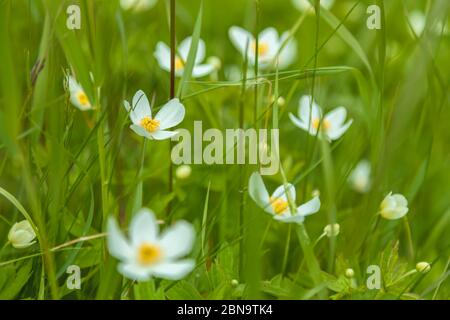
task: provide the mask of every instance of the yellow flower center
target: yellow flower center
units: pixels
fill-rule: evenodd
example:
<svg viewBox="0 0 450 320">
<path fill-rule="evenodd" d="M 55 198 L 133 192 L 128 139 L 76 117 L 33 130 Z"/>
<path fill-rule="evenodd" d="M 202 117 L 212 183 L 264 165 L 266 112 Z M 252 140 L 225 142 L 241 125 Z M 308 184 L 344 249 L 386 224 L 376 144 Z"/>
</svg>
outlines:
<svg viewBox="0 0 450 320">
<path fill-rule="evenodd" d="M 89 104 L 89 101 L 87 95 L 82 91 L 80 91 L 77 95 L 78 102 L 82 105 L 85 106 Z"/>
<path fill-rule="evenodd" d="M 183 60 L 181 58 L 177 57 L 175 59 L 175 70 L 178 71 L 182 70 L 184 68 L 185 64 Z"/>
<path fill-rule="evenodd" d="M 269 200 L 273 210 L 277 215 L 283 214 L 288 208 L 288 202 L 281 198 L 272 198 L 272 196 Z"/>
<path fill-rule="evenodd" d="M 154 264 L 159 261 L 162 255 L 159 247 L 152 244 L 146 243 L 144 243 L 139 247 L 138 252 L 138 258 L 137 256 L 138 261 L 141 265 L 146 266 Z"/>
<path fill-rule="evenodd" d="M 147 116 L 140 121 L 140 125 L 147 131 L 150 132 L 154 132 L 158 130 L 160 126 L 160 121 L 151 118 Z"/>
<path fill-rule="evenodd" d="M 312 124 L 312 126 L 314 129 L 318 129 L 320 125 L 322 127 L 320 128 L 326 131 L 331 127 L 331 122 L 329 120 L 325 119 L 321 123 L 320 119 L 316 118 L 317 119 L 313 119 Z"/>
<path fill-rule="evenodd" d="M 269 51 L 269 44 L 266 42 L 259 42 L 258 45 L 258 56 L 265 56 Z M 251 46 L 253 53 L 256 49 L 256 41 L 254 41 Z"/>
</svg>

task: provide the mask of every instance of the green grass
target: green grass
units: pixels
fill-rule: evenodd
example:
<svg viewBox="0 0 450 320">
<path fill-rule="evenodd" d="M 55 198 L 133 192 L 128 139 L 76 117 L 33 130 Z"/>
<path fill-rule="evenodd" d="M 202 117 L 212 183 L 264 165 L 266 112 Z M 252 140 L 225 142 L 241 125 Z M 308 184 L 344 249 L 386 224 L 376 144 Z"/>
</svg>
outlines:
<svg viewBox="0 0 450 320">
<path fill-rule="evenodd" d="M 314 189 L 321 192 L 322 209 L 299 226 L 279 223 L 258 208 L 247 193 L 248 180 L 256 165 L 192 165 L 192 174 L 185 180 L 174 177 L 172 188 L 167 178 L 171 167 L 168 141 L 144 141 L 129 129 L 129 120 L 122 100 L 130 100 L 136 91 L 142 88 L 158 108 L 168 101 L 170 93 L 170 74 L 160 68 L 153 55 L 157 41 L 169 42 L 169 1 L 160 0 L 150 11 L 138 12 L 120 10 L 119 1 L 0 0 L 0 299 L 363 299 L 450 299 L 450 237 L 450 124 L 449 98 L 450 35 L 434 32 L 437 21 L 449 22 L 450 3 L 446 0 L 337 1 L 330 11 L 321 7 L 318 15 L 300 13 L 287 1 L 263 0 L 177 0 L 176 40 L 201 37 L 206 43 L 207 56 L 217 56 L 223 62 L 216 81 L 206 77 L 195 81 L 190 78 L 196 44 L 186 64 L 186 76 L 177 79 L 175 92 L 186 107 L 186 117 L 179 127 L 192 130 L 194 121 L 203 120 L 203 128 L 280 128 L 281 173 L 263 178 L 270 190 L 289 181 L 296 185 L 298 205 L 309 200 Z M 196 262 L 196 269 L 180 282 L 156 279 L 138 284 L 124 278 L 116 271 L 117 261 L 109 255 L 105 240 L 106 218 L 116 217 L 125 231 L 133 215 L 142 206 L 151 208 L 166 225 L 183 218 L 195 226 L 197 237 L 191 256 Z M 280 32 L 289 30 L 298 43 L 298 57 L 288 70 L 265 71 L 255 67 L 256 76 L 230 82 L 225 76 L 226 66 L 235 65 L 242 69 L 248 64 L 231 44 L 227 30 L 234 24 L 256 33 L 272 25 Z M 343 104 L 355 121 L 343 137 L 331 144 L 309 135 L 291 124 L 288 113 L 297 113 L 298 99 L 310 93 L 326 111 Z M 377 218 L 380 203 L 388 192 L 404 193 L 410 205 L 406 221 L 389 221 Z M 83 113 L 71 105 L 62 83 L 66 73 L 74 73 L 97 109 Z M 363 195 L 354 192 L 346 181 L 352 169 L 362 157 L 370 160 L 373 170 L 371 191 Z M 37 234 L 37 243 L 27 249 L 16 249 L 7 243 L 10 226 L 24 218 L 30 221 Z M 426 13 L 428 22 L 421 37 L 412 34 L 406 15 L 415 9 Z M 366 8 L 375 1 L 382 8 L 382 30 L 368 30 Z M 66 28 L 66 6 L 77 3 L 82 14 L 81 30 L 71 31 Z M 381 266 L 382 290 L 369 290 L 366 285 L 368 265 Z M 68 290 L 66 268 L 75 263 L 82 271 L 81 290 Z M 337 222 L 342 227 L 338 237 L 318 240 L 327 224 Z M 430 273 L 410 272 L 420 260 L 433 263 Z M 354 268 L 355 276 L 351 280 L 344 275 L 347 268 Z M 280 105 L 272 97 L 283 97 L 287 103 Z"/>
</svg>

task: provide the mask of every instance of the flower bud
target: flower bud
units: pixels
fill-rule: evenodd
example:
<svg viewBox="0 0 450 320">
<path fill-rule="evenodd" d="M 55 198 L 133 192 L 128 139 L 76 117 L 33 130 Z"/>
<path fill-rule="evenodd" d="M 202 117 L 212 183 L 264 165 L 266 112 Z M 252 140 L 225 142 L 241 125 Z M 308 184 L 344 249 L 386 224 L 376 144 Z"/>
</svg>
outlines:
<svg viewBox="0 0 450 320">
<path fill-rule="evenodd" d="M 219 58 L 215 56 L 212 56 L 207 59 L 207 63 L 213 66 L 215 70 L 220 70 L 222 66 L 222 62 L 221 62 L 220 58 Z"/>
<path fill-rule="evenodd" d="M 29 247 L 37 241 L 33 241 L 36 236 L 35 232 L 28 220 L 24 220 L 14 224 L 10 230 L 8 234 L 8 239 L 12 246 L 19 249 Z"/>
<path fill-rule="evenodd" d="M 337 223 L 333 224 L 330 224 L 326 226 L 325 225 L 324 232 L 327 237 L 331 238 L 332 237 L 336 237 L 340 232 L 340 225 Z"/>
<path fill-rule="evenodd" d="M 349 268 L 345 270 L 345 276 L 348 278 L 353 278 L 355 274 L 353 269 L 351 268 Z"/>
<path fill-rule="evenodd" d="M 427 262 L 420 262 L 416 264 L 416 268 L 417 272 L 424 274 L 428 273 L 431 269 L 431 265 Z"/>
<path fill-rule="evenodd" d="M 189 178 L 191 174 L 192 170 L 190 166 L 188 165 L 180 165 L 176 170 L 176 177 L 181 180 L 183 180 Z"/>
<path fill-rule="evenodd" d="M 399 194 L 394 194 L 393 195 L 391 191 L 384 199 L 381 203 L 380 208 L 380 215 L 384 218 L 390 220 L 394 220 L 399 219 L 406 215 L 408 211 L 408 201 L 403 195 Z"/>
<path fill-rule="evenodd" d="M 237 287 L 239 284 L 238 280 L 234 279 L 231 280 L 231 284 L 233 287 Z"/>
</svg>

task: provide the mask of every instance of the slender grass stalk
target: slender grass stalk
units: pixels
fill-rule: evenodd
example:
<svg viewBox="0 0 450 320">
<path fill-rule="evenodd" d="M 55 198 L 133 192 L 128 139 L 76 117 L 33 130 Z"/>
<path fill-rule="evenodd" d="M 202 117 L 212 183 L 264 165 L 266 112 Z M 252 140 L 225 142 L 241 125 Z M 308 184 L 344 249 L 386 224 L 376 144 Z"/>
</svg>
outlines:
<svg viewBox="0 0 450 320">
<path fill-rule="evenodd" d="M 175 98 L 175 68 L 176 46 L 176 0 L 170 0 L 170 99 Z M 173 166 L 172 161 L 169 161 L 168 178 L 168 191 L 170 195 L 173 191 Z M 170 199 L 167 205 L 167 215 L 171 214 L 172 206 L 172 200 Z M 169 146 L 168 155 L 170 160 L 172 147 L 172 142 L 173 141 L 169 140 Z"/>
<path fill-rule="evenodd" d="M 404 228 L 405 228 L 406 235 L 408 246 L 408 252 L 410 260 L 413 260 L 414 258 L 414 247 L 412 238 L 412 234 L 410 226 L 408 217 L 406 215 L 403 219 Z"/>
</svg>

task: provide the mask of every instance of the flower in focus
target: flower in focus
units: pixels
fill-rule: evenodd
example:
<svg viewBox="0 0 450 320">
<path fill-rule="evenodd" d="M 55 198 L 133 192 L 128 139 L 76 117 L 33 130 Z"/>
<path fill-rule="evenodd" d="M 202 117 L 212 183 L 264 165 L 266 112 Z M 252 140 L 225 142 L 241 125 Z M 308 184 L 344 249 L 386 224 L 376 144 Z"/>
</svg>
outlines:
<svg viewBox="0 0 450 320">
<path fill-rule="evenodd" d="M 361 160 L 356 166 L 350 175 L 348 180 L 352 188 L 356 191 L 360 193 L 365 193 L 369 191 L 371 186 L 371 177 L 370 179 L 371 171 L 371 163 L 367 160 Z"/>
<path fill-rule="evenodd" d="M 80 84 L 71 76 L 67 76 L 66 79 L 67 86 L 69 90 L 70 96 L 70 100 L 71 102 L 74 106 L 82 111 L 85 111 L 93 109 L 93 107 L 90 102 L 88 97 Z"/>
<path fill-rule="evenodd" d="M 291 212 L 289 201 L 286 191 L 289 193 L 289 197 L 295 204 L 296 198 L 296 193 L 295 188 L 292 184 L 282 185 L 277 188 L 271 196 L 270 196 L 259 173 L 256 172 L 251 175 L 249 182 L 249 193 L 254 202 L 266 212 L 272 215 L 275 220 L 287 223 L 302 223 L 306 216 L 313 214 L 319 211 L 321 203 L 319 197 L 314 197 L 313 199 L 298 207 L 295 212 Z"/>
<path fill-rule="evenodd" d="M 157 2 L 157 0 L 120 0 L 120 4 L 121 6 L 124 10 L 128 10 L 132 9 L 135 11 L 144 11 L 149 9 L 153 7 Z"/>
<path fill-rule="evenodd" d="M 267 28 L 258 35 L 258 64 L 260 68 L 267 69 L 276 66 L 278 61 L 278 69 L 286 69 L 291 64 L 292 64 L 297 54 L 297 46 L 296 41 L 292 39 L 290 33 L 287 31 L 280 36 L 275 28 Z M 229 30 L 229 35 L 233 44 L 244 57 L 246 52 L 250 64 L 255 65 L 256 61 L 256 57 L 255 53 L 256 49 L 256 40 L 251 33 L 244 29 L 233 25 Z"/>
<path fill-rule="evenodd" d="M 34 239 L 36 238 L 35 232 L 28 220 L 24 220 L 14 224 L 11 228 L 8 234 L 8 240 L 14 248 L 20 249 L 29 247 L 35 243 Z"/>
<path fill-rule="evenodd" d="M 192 78 L 199 78 L 208 75 L 214 71 L 217 66 L 211 63 L 201 64 L 205 57 L 206 48 L 203 40 L 199 39 L 195 61 L 192 72 Z M 175 76 L 182 77 L 188 57 L 192 41 L 192 37 L 188 37 L 180 43 L 177 49 L 178 54 L 176 54 L 175 59 Z M 162 69 L 170 72 L 170 48 L 166 44 L 162 42 L 158 42 L 156 48 L 154 55 Z"/>
<path fill-rule="evenodd" d="M 110 218 L 108 222 L 108 236 L 107 241 L 110 254 L 121 261 L 118 267 L 119 272 L 129 279 L 140 281 L 148 281 L 152 276 L 172 280 L 177 280 L 184 277 L 193 270 L 195 264 L 192 259 L 181 259 L 191 251 L 195 237 L 195 233 L 192 225 L 184 221 L 179 221 L 159 235 L 159 228 L 153 212 L 143 207 L 132 219 L 129 230 L 129 235 L 130 239 L 126 239 L 120 230 L 115 220 Z"/>
<path fill-rule="evenodd" d="M 380 208 L 380 215 L 384 218 L 390 220 L 394 220 L 399 219 L 406 215 L 408 211 L 408 201 L 403 195 L 399 194 L 394 194 L 393 195 L 391 191 L 384 199 L 381 203 Z"/>
<path fill-rule="evenodd" d="M 140 90 L 134 95 L 131 106 L 128 101 L 124 101 L 124 105 L 133 123 L 130 127 L 135 133 L 149 139 L 162 140 L 170 138 L 176 135 L 177 131 L 169 131 L 165 130 L 177 125 L 183 121 L 185 114 L 185 109 L 178 99 L 173 99 L 166 103 L 154 117 L 152 116 L 152 112 L 150 104 L 144 92 Z"/>
<path fill-rule="evenodd" d="M 303 11 L 314 10 L 314 1 L 316 0 L 292 0 L 292 5 L 293 3 L 294 7 L 300 11 Z M 333 0 L 320 0 L 320 5 L 324 8 L 328 10 L 329 9 L 333 6 L 335 1 Z"/>
<path fill-rule="evenodd" d="M 422 273 L 424 274 L 429 272 L 431 270 L 431 266 L 430 263 L 426 262 L 420 262 L 416 264 L 416 268 L 417 272 Z"/>
<path fill-rule="evenodd" d="M 299 118 L 290 113 L 289 116 L 294 125 L 310 133 L 311 135 L 316 136 L 319 130 L 326 139 L 331 141 L 339 139 L 348 129 L 351 125 L 354 119 L 351 119 L 345 123 L 347 112 L 344 107 L 338 107 L 328 113 L 323 118 L 321 108 L 313 101 L 311 96 L 303 96 L 300 100 L 298 112 Z"/>
<path fill-rule="evenodd" d="M 326 226 L 325 227 L 323 231 L 326 236 L 329 237 L 329 238 L 338 236 L 340 232 L 340 225 L 337 223 L 333 223 L 335 224 L 329 224 Z"/>
</svg>

